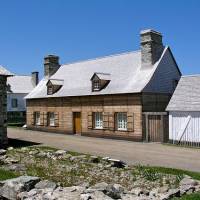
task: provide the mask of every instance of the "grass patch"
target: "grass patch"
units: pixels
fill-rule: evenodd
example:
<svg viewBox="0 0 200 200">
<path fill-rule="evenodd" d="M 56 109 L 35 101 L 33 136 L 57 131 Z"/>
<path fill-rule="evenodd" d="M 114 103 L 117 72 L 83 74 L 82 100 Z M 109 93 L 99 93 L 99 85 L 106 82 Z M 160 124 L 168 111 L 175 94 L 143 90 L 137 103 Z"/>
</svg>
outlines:
<svg viewBox="0 0 200 200">
<path fill-rule="evenodd" d="M 8 179 L 15 178 L 19 176 L 19 175 L 10 171 L 5 170 L 0 168 L 0 181 L 2 181 Z"/>
<path fill-rule="evenodd" d="M 198 172 L 194 172 L 185 170 L 170 168 L 161 167 L 157 167 L 143 166 L 143 168 L 144 168 L 151 171 L 152 169 L 155 173 L 156 170 L 157 173 L 170 174 L 174 175 L 179 176 L 187 175 L 190 176 L 195 179 L 200 180 L 200 173 Z"/>
<path fill-rule="evenodd" d="M 174 200 L 199 200 L 200 198 L 200 193 L 193 193 L 195 194 L 186 195 L 182 197 L 176 198 L 178 197 L 171 199 Z"/>
</svg>

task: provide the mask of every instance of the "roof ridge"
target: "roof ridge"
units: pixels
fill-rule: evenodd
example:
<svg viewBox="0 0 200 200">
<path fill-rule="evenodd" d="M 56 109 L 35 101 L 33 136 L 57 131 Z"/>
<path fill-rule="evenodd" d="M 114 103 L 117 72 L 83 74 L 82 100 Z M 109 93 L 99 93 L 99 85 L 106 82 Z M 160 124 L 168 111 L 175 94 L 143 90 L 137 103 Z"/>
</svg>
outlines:
<svg viewBox="0 0 200 200">
<path fill-rule="evenodd" d="M 63 64 L 61 64 L 61 66 L 65 65 L 69 65 L 72 64 L 85 62 L 97 60 L 105 58 L 113 57 L 122 55 L 134 53 L 142 51 L 140 50 L 136 50 L 134 51 L 130 51 L 119 53 L 109 55 L 105 56 L 95 57 L 97 58 L 91 58 L 89 59 L 76 61 Z"/>
<path fill-rule="evenodd" d="M 31 75 L 20 75 L 16 74 L 12 77 L 21 76 L 31 77 Z"/>
<path fill-rule="evenodd" d="M 185 75 L 180 78 L 194 77 L 200 77 L 200 74 L 192 74 L 190 75 Z"/>
</svg>

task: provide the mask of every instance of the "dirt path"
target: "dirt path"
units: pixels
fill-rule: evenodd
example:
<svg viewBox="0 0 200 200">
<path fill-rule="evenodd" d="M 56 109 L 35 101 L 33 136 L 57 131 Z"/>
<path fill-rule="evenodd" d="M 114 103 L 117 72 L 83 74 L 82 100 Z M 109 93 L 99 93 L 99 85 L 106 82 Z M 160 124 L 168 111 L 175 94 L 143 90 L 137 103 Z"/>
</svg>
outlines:
<svg viewBox="0 0 200 200">
<path fill-rule="evenodd" d="M 103 156 L 107 156 L 125 161 L 130 164 L 142 164 L 154 166 L 161 166 L 168 167 L 177 168 L 194 171 L 200 171 L 200 149 L 182 148 L 171 146 L 153 143 L 143 143 L 127 141 L 107 139 L 95 138 L 87 137 L 72 135 L 67 135 L 50 133 L 35 131 L 25 130 L 14 128 L 8 128 L 8 137 L 14 139 L 20 139 L 18 140 L 40 143 L 43 145 L 74 151 L 96 155 Z"/>
</svg>

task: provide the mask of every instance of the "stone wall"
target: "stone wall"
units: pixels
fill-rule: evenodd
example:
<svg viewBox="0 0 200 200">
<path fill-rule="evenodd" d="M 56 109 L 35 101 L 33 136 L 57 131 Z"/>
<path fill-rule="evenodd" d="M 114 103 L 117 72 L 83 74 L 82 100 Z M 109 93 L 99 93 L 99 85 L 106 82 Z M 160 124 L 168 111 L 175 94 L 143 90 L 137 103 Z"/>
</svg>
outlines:
<svg viewBox="0 0 200 200">
<path fill-rule="evenodd" d="M 141 95 L 137 94 L 129 94 L 125 95 L 116 95 L 96 96 L 74 97 L 59 98 L 37 99 L 27 100 L 27 124 L 28 128 L 33 129 L 56 132 L 60 132 L 68 134 L 73 134 L 73 112 L 81 112 L 81 117 L 82 135 L 86 135 L 102 137 L 119 138 L 134 140 L 142 140 L 142 114 Z M 115 130 L 114 116 L 116 112 L 126 112 L 128 117 L 128 131 L 119 131 Z M 103 120 L 105 123 L 109 123 L 109 125 L 107 124 L 105 129 L 101 130 L 96 130 L 92 128 L 92 120 L 91 118 L 92 112 L 102 112 L 106 115 Z M 56 117 L 57 123 L 56 127 L 49 127 L 45 122 L 47 119 L 47 112 L 56 112 Z M 41 112 L 43 120 L 41 126 L 35 126 L 33 123 L 33 113 L 37 111 Z"/>
<path fill-rule="evenodd" d="M 7 144 L 7 98 L 6 83 L 7 79 L 6 76 L 0 76 L 0 146 L 3 146 Z"/>
</svg>

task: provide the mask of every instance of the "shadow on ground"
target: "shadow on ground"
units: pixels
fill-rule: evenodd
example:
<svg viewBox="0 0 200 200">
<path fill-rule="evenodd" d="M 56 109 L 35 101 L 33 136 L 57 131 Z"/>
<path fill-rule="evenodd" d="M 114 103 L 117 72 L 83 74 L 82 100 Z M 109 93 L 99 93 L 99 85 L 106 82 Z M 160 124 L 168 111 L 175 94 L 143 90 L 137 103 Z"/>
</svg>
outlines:
<svg viewBox="0 0 200 200">
<path fill-rule="evenodd" d="M 8 142 L 8 147 L 12 147 L 16 148 L 25 147 L 37 145 L 40 145 L 41 143 L 30 142 L 28 141 L 17 139 L 10 139 L 9 137 Z"/>
</svg>

